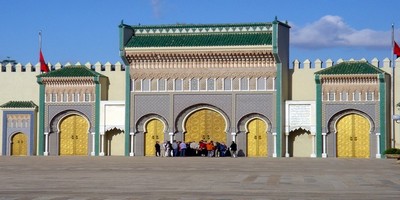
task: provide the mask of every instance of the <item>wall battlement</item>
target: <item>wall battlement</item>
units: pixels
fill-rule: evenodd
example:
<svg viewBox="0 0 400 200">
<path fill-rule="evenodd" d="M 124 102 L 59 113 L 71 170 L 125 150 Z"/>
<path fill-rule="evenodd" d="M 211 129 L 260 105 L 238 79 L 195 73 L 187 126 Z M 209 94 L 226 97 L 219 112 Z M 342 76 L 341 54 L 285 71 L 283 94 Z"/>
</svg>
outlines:
<svg viewBox="0 0 400 200">
<path fill-rule="evenodd" d="M 100 73 L 103 72 L 109 72 L 114 71 L 118 72 L 125 71 L 125 67 L 122 63 L 118 62 L 114 64 L 107 62 L 103 64 L 99 62 L 92 64 L 89 62 L 82 64 L 78 62 L 74 64 L 68 62 L 63 65 L 59 62 L 55 64 L 47 63 L 49 67 L 50 71 L 56 70 L 67 66 L 78 65 L 82 65 L 87 67 L 88 68 Z M 0 63 L 0 69 L 1 69 L 0 73 L 9 73 L 22 72 L 31 73 L 29 72 L 36 73 L 40 73 L 40 63 L 38 63 L 34 65 L 32 63 L 28 63 L 25 65 L 18 63 L 14 65 L 10 63 L 4 65 Z"/>
<path fill-rule="evenodd" d="M 338 64 L 345 61 L 363 61 L 368 62 L 375 66 L 380 68 L 385 71 L 390 72 L 391 70 L 391 60 L 388 58 L 386 58 L 381 61 L 376 58 L 372 59 L 370 62 L 363 58 L 359 60 L 351 59 L 347 60 L 339 59 L 336 62 L 328 58 L 325 62 L 319 59 L 317 59 L 313 62 L 307 59 L 301 62 L 296 58 L 291 64 L 291 69 L 295 71 L 300 70 L 304 71 L 311 68 L 313 72 Z M 113 64 L 109 62 L 104 63 L 97 62 L 93 64 L 89 62 L 83 64 L 79 62 L 73 64 L 69 62 L 65 63 L 64 65 L 59 62 L 55 64 L 48 63 L 50 71 L 56 70 L 67 66 L 78 65 L 82 65 L 93 70 L 97 72 L 110 72 L 114 71 L 118 72 L 125 71 L 126 66 L 119 62 Z M 1 69 L 0 73 L 29 72 L 40 73 L 40 63 L 35 64 L 29 63 L 24 65 L 20 63 L 14 64 L 9 63 L 5 65 L 0 63 L 0 67 Z M 400 58 L 394 60 L 395 68 L 400 68 Z"/>
<path fill-rule="evenodd" d="M 335 63 L 332 59 L 327 59 L 324 63 L 321 59 L 317 59 L 313 62 L 308 59 L 307 59 L 302 62 L 301 62 L 297 59 L 295 59 L 292 63 L 292 70 L 295 71 L 300 71 L 298 70 L 305 71 L 311 69 L 311 71 L 315 72 L 332 66 L 346 61 L 363 61 L 368 62 L 377 67 L 389 73 L 390 73 L 392 66 L 392 61 L 388 58 L 386 58 L 381 61 L 376 58 L 372 59 L 370 62 L 363 58 L 359 60 L 351 59 L 347 60 L 341 59 L 338 59 Z M 394 62 L 396 70 L 397 71 L 400 66 L 400 58 L 396 58 Z"/>
</svg>

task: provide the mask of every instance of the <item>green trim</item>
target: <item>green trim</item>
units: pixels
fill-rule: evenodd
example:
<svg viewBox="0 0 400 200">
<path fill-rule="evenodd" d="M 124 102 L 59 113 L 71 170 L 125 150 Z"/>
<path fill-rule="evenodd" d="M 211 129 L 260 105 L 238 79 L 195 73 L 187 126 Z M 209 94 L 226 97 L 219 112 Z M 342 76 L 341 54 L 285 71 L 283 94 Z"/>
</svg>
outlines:
<svg viewBox="0 0 400 200">
<path fill-rule="evenodd" d="M 131 91 L 131 83 L 130 72 L 130 68 L 129 63 L 126 68 L 125 66 L 125 85 L 126 83 L 125 92 L 125 156 L 129 156 L 130 154 L 130 113 L 131 97 L 130 99 Z M 123 58 L 123 60 L 126 60 L 124 57 Z"/>
<path fill-rule="evenodd" d="M 63 77 L 96 77 L 100 76 L 101 77 L 105 77 L 105 76 L 86 67 L 87 66 L 80 65 L 78 66 L 67 66 L 57 70 L 52 71 L 48 73 L 44 73 L 40 75 L 36 76 L 39 77 L 58 77 L 56 78 Z"/>
<path fill-rule="evenodd" d="M 177 29 L 198 28 L 226 28 L 247 27 L 260 27 L 258 26 L 266 27 L 270 27 L 272 23 L 268 23 L 264 22 L 265 23 L 259 22 L 261 23 L 228 23 L 222 24 L 224 23 L 218 24 L 176 24 L 156 25 L 133 25 L 129 27 L 136 29 L 137 30 L 142 30 L 161 29 Z"/>
<path fill-rule="evenodd" d="M 282 108 L 282 77 L 282 65 L 279 58 L 277 45 L 278 41 L 278 24 L 276 20 L 273 22 L 272 39 L 273 53 L 277 59 L 276 58 L 277 66 L 276 87 L 276 154 L 277 158 L 282 156 L 281 151 L 282 151 L 281 147 L 282 147 L 281 143 L 282 129 L 282 121 L 281 117 L 282 113 L 281 114 Z"/>
<path fill-rule="evenodd" d="M 100 136 L 99 131 L 100 133 L 100 110 L 101 92 L 101 85 L 99 79 L 99 77 L 94 77 L 94 82 L 96 83 L 95 90 L 96 94 L 95 109 L 95 148 L 95 155 L 98 156 L 99 154 L 99 144 Z"/>
<path fill-rule="evenodd" d="M 40 77 L 39 78 L 38 76 L 37 81 L 39 84 L 39 121 L 38 144 L 37 148 L 38 154 L 38 155 L 43 156 L 44 154 L 44 129 L 45 103 L 45 88 Z"/>
<path fill-rule="evenodd" d="M 380 118 L 380 154 L 383 155 L 386 148 L 386 90 L 385 75 L 383 74 L 379 74 L 379 79 L 380 99 L 380 104 L 379 102 L 380 110 L 379 116 Z"/>
<path fill-rule="evenodd" d="M 315 75 L 316 91 L 316 135 L 316 151 L 317 157 L 322 157 L 322 102 L 321 95 L 322 89 L 321 84 L 321 80 L 319 75 Z"/>
</svg>

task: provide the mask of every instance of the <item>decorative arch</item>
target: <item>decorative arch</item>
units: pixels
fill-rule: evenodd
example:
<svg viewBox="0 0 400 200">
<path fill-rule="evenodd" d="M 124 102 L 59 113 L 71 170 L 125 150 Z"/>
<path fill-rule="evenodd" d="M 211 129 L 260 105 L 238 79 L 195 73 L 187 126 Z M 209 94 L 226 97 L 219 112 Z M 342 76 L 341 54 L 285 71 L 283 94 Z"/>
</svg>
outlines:
<svg viewBox="0 0 400 200">
<path fill-rule="evenodd" d="M 93 130 L 93 126 L 90 121 L 88 116 L 87 116 L 83 113 L 76 110 L 66 110 L 64 111 L 59 113 L 53 117 L 50 121 L 49 134 L 54 133 L 59 131 L 59 124 L 62 120 L 63 119 L 68 116 L 71 115 L 75 114 L 85 118 L 85 119 L 89 125 L 89 129 L 88 132 L 92 132 L 89 130 Z"/>
<path fill-rule="evenodd" d="M 328 134 L 330 133 L 337 132 L 336 127 L 337 122 L 343 117 L 350 114 L 357 114 L 367 118 L 370 124 L 370 134 L 374 132 L 375 128 L 375 124 L 373 119 L 366 113 L 359 110 L 353 109 L 347 109 L 339 112 L 332 116 L 328 121 Z"/>
<path fill-rule="evenodd" d="M 225 122 L 225 132 L 228 133 L 230 129 L 230 121 L 228 115 L 223 111 L 217 107 L 214 106 L 209 104 L 198 104 L 193 106 L 192 106 L 185 109 L 179 114 L 176 121 L 175 122 L 175 127 L 174 127 L 177 132 L 185 133 L 186 131 L 185 126 L 184 126 L 186 121 L 191 114 L 197 111 L 204 109 L 208 109 L 216 112 L 220 114 L 224 118 Z"/>
<path fill-rule="evenodd" d="M 164 130 L 162 131 L 166 132 L 168 131 L 168 127 L 169 127 L 168 123 L 166 119 L 160 115 L 152 113 L 141 117 L 142 118 L 139 118 L 137 122 L 135 128 L 137 133 L 137 131 L 140 131 L 147 132 L 146 128 L 146 124 L 153 119 L 157 119 L 161 121 L 162 122 L 164 126 Z"/>
<path fill-rule="evenodd" d="M 237 126 L 237 130 L 240 132 L 244 132 L 246 133 L 248 132 L 247 128 L 247 124 L 252 120 L 256 118 L 258 118 L 265 122 L 268 126 L 267 129 L 267 133 L 272 134 L 272 124 L 270 120 L 265 116 L 261 114 L 256 113 L 252 113 L 247 115 L 246 115 L 241 118 L 238 122 Z"/>
</svg>

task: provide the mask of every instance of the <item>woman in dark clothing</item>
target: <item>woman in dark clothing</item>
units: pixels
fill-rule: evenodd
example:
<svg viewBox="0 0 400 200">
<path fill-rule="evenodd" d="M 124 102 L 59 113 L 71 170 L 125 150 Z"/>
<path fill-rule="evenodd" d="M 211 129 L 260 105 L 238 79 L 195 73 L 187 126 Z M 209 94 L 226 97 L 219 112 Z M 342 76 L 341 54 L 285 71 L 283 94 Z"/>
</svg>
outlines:
<svg viewBox="0 0 400 200">
<path fill-rule="evenodd" d="M 161 152 L 160 154 L 161 150 L 160 145 L 158 141 L 156 141 L 155 148 L 156 152 L 156 156 L 159 157 L 161 156 Z"/>
</svg>

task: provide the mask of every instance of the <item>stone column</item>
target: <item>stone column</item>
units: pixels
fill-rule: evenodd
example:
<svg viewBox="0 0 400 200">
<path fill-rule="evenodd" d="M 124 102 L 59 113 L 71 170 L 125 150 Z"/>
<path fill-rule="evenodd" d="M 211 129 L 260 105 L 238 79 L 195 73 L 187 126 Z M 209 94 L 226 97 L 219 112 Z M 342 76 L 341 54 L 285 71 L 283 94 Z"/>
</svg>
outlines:
<svg viewBox="0 0 400 200">
<path fill-rule="evenodd" d="M 272 132 L 273 138 L 273 146 L 274 144 L 273 149 L 273 157 L 277 157 L 277 142 L 276 138 L 277 134 L 275 131 L 273 134 Z"/>
<path fill-rule="evenodd" d="M 288 147 L 289 141 L 288 142 L 289 136 L 288 138 L 289 134 L 288 132 L 285 132 L 285 136 L 286 142 L 285 141 L 286 145 L 285 150 L 286 150 L 285 155 L 285 157 L 290 157 L 289 152 L 288 153 L 289 149 Z"/>
<path fill-rule="evenodd" d="M 376 158 L 381 158 L 380 149 L 380 133 L 376 133 L 376 139 L 377 145 L 376 154 Z"/>
<path fill-rule="evenodd" d="M 326 142 L 326 133 L 322 133 L 323 141 L 322 156 L 323 158 L 327 158 L 327 154 L 326 149 L 327 151 L 326 145 L 327 147 Z"/>
<path fill-rule="evenodd" d="M 95 156 L 95 132 L 93 132 L 91 133 L 92 137 L 92 147 L 91 156 Z"/>
<path fill-rule="evenodd" d="M 105 143 L 104 140 L 105 136 L 104 138 L 105 133 L 104 132 L 100 132 L 101 145 L 100 146 L 100 151 L 99 155 L 102 156 L 106 155 L 105 154 L 104 151 L 104 147 Z"/>
<path fill-rule="evenodd" d="M 44 132 L 45 138 L 45 145 L 44 156 L 48 156 L 49 154 L 48 150 L 49 144 L 49 133 L 48 132 Z"/>
<path fill-rule="evenodd" d="M 134 132 L 130 132 L 130 154 L 128 155 L 133 156 L 134 156 L 133 146 L 134 140 L 133 140 L 135 133 Z"/>
<path fill-rule="evenodd" d="M 173 141 L 174 132 L 173 134 L 173 132 L 169 132 L 170 140 L 171 145 Z"/>
<path fill-rule="evenodd" d="M 315 143 L 316 139 L 316 135 L 315 132 L 313 132 L 311 133 L 312 137 L 312 155 L 311 153 L 310 157 L 315 158 L 316 158 L 316 148 L 314 147 L 316 147 Z"/>
<path fill-rule="evenodd" d="M 232 138 L 232 142 L 233 140 L 236 144 L 236 132 L 231 132 Z"/>
</svg>

